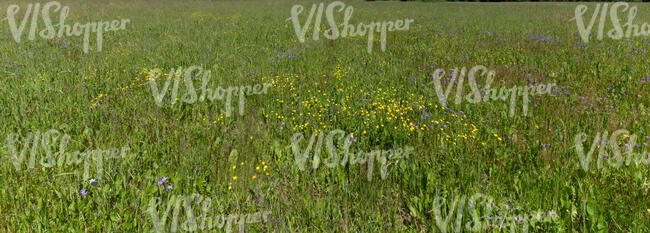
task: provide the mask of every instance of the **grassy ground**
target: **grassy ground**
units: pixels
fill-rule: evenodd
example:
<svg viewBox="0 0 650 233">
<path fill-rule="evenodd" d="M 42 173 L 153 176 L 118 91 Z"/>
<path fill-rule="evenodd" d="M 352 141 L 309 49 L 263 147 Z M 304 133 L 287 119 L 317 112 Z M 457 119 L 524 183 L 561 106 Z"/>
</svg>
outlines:
<svg viewBox="0 0 650 233">
<path fill-rule="evenodd" d="M 0 232 L 130 232 L 153 231 L 155 225 L 147 209 L 153 197 L 164 201 L 157 210 L 161 217 L 171 196 L 198 194 L 212 199 L 211 216 L 270 211 L 267 222 L 247 224 L 245 229 L 252 232 L 438 232 L 434 199 L 445 197 L 444 213 L 454 198 L 482 193 L 505 205 L 508 216 L 538 211 L 556 211 L 557 219 L 524 227 L 530 232 L 650 232 L 650 205 L 648 201 L 648 165 L 596 168 L 581 170 L 573 137 L 584 131 L 588 136 L 584 146 L 588 150 L 597 132 L 625 129 L 638 136 L 636 152 L 649 151 L 649 60 L 645 53 L 650 41 L 646 38 L 581 42 L 573 16 L 575 4 L 535 3 L 491 3 L 345 2 L 354 8 L 352 23 L 414 18 L 415 22 L 408 31 L 388 32 L 386 50 L 382 52 L 377 39 L 370 54 L 366 52 L 367 36 L 312 41 L 310 29 L 305 43 L 299 43 L 289 17 L 293 4 L 305 5 L 301 24 L 311 7 L 308 2 L 276 1 L 209 2 L 203 1 L 65 1 L 61 3 L 70 7 L 69 21 L 86 22 L 131 19 L 125 30 L 104 33 L 103 51 L 94 51 L 96 40 L 90 40 L 91 51 L 83 54 L 81 37 L 70 37 L 14 41 L 6 21 L 0 22 L 2 65 L 0 75 L 0 136 L 23 135 L 15 147 L 19 152 L 27 135 L 54 129 L 71 137 L 66 152 L 129 147 L 127 156 L 104 161 L 102 178 L 90 175 L 97 184 L 83 178 L 83 163 L 46 168 L 39 163 L 47 151 L 37 148 L 36 165 L 30 170 L 25 163 L 16 171 L 5 139 L 0 145 Z M 447 69 L 482 65 L 496 71 L 494 87 L 556 82 L 558 88 L 550 95 L 532 98 L 526 117 L 518 103 L 514 117 L 508 117 L 508 104 L 503 101 L 441 105 L 430 82 L 436 68 Z M 367 151 L 408 146 L 416 148 L 410 157 L 389 168 L 386 179 L 380 179 L 378 166 L 371 181 L 366 180 L 367 164 L 300 170 L 289 147 L 293 133 L 303 133 L 307 139 L 315 132 L 327 133 L 336 128 L 355 135 L 350 151 Z M 233 115 L 226 118 L 224 101 L 156 106 L 146 75 L 156 67 L 167 73 L 173 68 L 195 66 L 212 71 L 212 85 L 235 86 L 273 83 L 266 94 L 247 96 L 244 115 L 239 115 L 237 98 L 233 98 Z M 650 22 L 650 5 L 636 4 L 639 8 L 635 23 Z M 2 18 L 9 4 L 19 4 L 21 17 L 29 2 L 1 1 Z M 179 223 L 187 220 L 187 212 L 180 210 Z M 156 184 L 164 177 L 169 177 L 162 185 Z M 484 232 L 499 232 L 492 226 Z M 471 213 L 465 212 L 465 226 Z"/>
</svg>

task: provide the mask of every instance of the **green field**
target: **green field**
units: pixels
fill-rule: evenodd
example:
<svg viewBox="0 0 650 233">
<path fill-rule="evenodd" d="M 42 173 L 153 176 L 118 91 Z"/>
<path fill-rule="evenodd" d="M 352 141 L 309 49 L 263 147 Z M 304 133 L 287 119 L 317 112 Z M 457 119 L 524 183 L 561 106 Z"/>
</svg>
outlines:
<svg viewBox="0 0 650 233">
<path fill-rule="evenodd" d="M 70 9 L 66 24 L 130 19 L 124 30 L 104 32 L 101 52 L 92 33 L 87 54 L 80 36 L 29 39 L 31 20 L 27 20 L 20 43 L 15 42 L 7 19 L 0 22 L 0 232 L 151 232 L 156 229 L 149 204 L 162 200 L 154 212 L 161 219 L 168 204 L 194 194 L 211 198 L 207 226 L 227 215 L 267 213 L 263 221 L 241 224 L 239 220 L 213 227 L 210 231 L 283 232 L 440 232 L 449 214 L 447 232 L 511 232 L 510 225 L 482 225 L 478 231 L 469 231 L 473 216 L 487 216 L 487 204 L 470 211 L 469 198 L 476 193 L 491 197 L 502 216 L 517 216 L 534 212 L 557 213 L 550 221 L 517 223 L 516 232 L 650 232 L 649 164 L 631 162 L 616 169 L 608 165 L 613 147 L 597 146 L 588 170 L 583 169 L 576 148 L 576 135 L 585 132 L 584 153 L 588 152 L 596 135 L 627 129 L 615 142 L 623 148 L 633 134 L 637 137 L 633 152 L 648 158 L 650 138 L 650 39 L 643 37 L 581 41 L 573 16 L 576 3 L 449 3 L 344 1 L 354 9 L 350 24 L 414 19 L 408 30 L 388 32 L 384 52 L 377 34 L 369 54 L 367 36 L 312 40 L 313 23 L 307 29 L 304 44 L 299 41 L 290 19 L 292 6 L 303 5 L 300 23 L 305 23 L 313 1 L 96 1 L 66 0 L 59 2 Z M 509 116 L 509 100 L 469 102 L 464 98 L 471 90 L 466 82 L 461 103 L 455 104 L 456 86 L 443 107 L 431 82 L 435 69 L 445 69 L 445 84 L 452 69 L 481 65 L 496 72 L 491 87 L 509 87 L 556 83 L 552 93 L 531 97 L 526 116 L 523 112 L 522 99 L 517 99 L 513 116 Z M 322 160 L 331 156 L 324 139 L 318 169 L 311 168 L 317 142 L 302 171 L 292 148 L 292 135 L 302 132 L 301 153 L 312 135 L 340 129 L 353 142 L 335 141 L 340 151 L 347 142 L 351 153 L 413 147 L 412 153 L 396 162 L 390 159 L 383 179 L 379 160 L 374 162 L 372 177 L 368 177 L 370 162 L 327 167 Z M 187 79 L 179 81 L 178 100 L 172 105 L 173 81 L 159 107 L 148 80 L 153 70 L 162 71 L 156 81 L 159 90 L 170 73 L 194 66 L 212 73 L 190 79 L 200 98 L 202 82 L 208 78 L 211 89 L 269 84 L 265 92 L 245 96 L 245 101 L 233 93 L 229 117 L 226 97 L 187 104 L 182 100 Z M 177 210 L 177 231 L 192 230 L 191 215 L 201 215 L 200 200 L 195 200 L 190 214 L 184 201 Z M 29 1 L 0 1 L 0 18 L 5 18 L 10 4 L 20 5 L 16 22 L 22 22 Z M 639 3 L 635 24 L 650 23 L 650 5 Z M 172 231 L 173 207 L 162 230 Z M 86 150 L 86 161 L 67 159 Z M 462 214 L 450 214 L 455 197 Z M 64 135 L 70 136 L 64 153 L 59 153 Z M 320 31 L 329 29 L 324 13 Z M 591 3 L 585 21 L 590 20 L 595 4 Z M 343 12 L 334 13 L 338 24 L 342 23 Z M 53 23 L 59 22 L 59 12 L 51 13 Z M 102 150 L 108 156 L 97 166 Z M 45 28 L 40 17 L 36 33 Z M 476 83 L 485 85 L 485 76 L 479 76 Z M 435 217 L 441 202 L 442 219 Z M 13 157 L 24 153 L 22 164 Z M 32 153 L 36 161 L 29 166 Z M 597 168 L 598 157 L 604 165 Z"/>
</svg>

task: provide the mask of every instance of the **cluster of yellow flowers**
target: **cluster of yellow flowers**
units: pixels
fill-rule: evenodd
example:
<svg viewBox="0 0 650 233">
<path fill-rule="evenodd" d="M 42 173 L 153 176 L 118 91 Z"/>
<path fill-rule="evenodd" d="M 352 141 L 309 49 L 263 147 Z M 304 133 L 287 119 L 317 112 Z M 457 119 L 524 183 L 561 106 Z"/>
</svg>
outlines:
<svg viewBox="0 0 650 233">
<path fill-rule="evenodd" d="M 310 83 L 296 74 L 287 74 L 275 77 L 271 82 L 279 93 L 275 99 L 277 108 L 271 108 L 264 116 L 273 123 L 294 131 L 312 131 L 316 133 L 327 130 L 340 122 L 340 118 L 345 118 L 347 123 L 357 123 L 363 129 L 362 133 L 366 135 L 369 129 L 379 130 L 383 128 L 404 132 L 409 135 L 418 131 L 433 133 L 456 145 L 457 140 L 478 140 L 477 136 L 479 131 L 476 125 L 468 121 L 466 116 L 433 103 L 431 98 L 413 93 L 406 94 L 394 87 L 373 89 L 359 87 L 365 83 L 345 79 L 352 70 L 348 67 L 343 68 L 339 65 L 334 70 L 332 76 L 324 75 Z M 314 88 L 303 87 L 302 95 L 295 93 L 296 87 L 293 80 L 297 80 Z M 498 136 L 494 136 L 498 139 L 503 140 Z"/>
<path fill-rule="evenodd" d="M 102 93 L 99 93 L 101 94 L 97 97 L 90 100 L 90 103 L 92 103 L 92 107 L 95 107 L 98 103 L 103 97 L 105 97 L 109 96 Z"/>
<path fill-rule="evenodd" d="M 259 161 L 260 164 L 255 166 L 255 170 L 252 176 L 251 175 L 251 180 L 256 180 L 258 177 L 258 172 L 261 173 L 262 173 L 266 176 L 268 176 L 270 175 L 268 171 L 266 170 L 270 168 L 264 161 Z M 228 190 L 232 190 L 232 187 L 233 183 L 232 182 L 236 182 L 238 177 L 237 176 L 233 176 L 232 179 L 232 181 L 228 186 Z M 232 168 L 233 173 L 237 168 L 237 165 L 233 165 Z M 245 164 L 246 163 L 242 162 L 241 161 L 240 166 L 244 166 Z M 261 172 L 260 170 L 261 168 Z"/>
</svg>

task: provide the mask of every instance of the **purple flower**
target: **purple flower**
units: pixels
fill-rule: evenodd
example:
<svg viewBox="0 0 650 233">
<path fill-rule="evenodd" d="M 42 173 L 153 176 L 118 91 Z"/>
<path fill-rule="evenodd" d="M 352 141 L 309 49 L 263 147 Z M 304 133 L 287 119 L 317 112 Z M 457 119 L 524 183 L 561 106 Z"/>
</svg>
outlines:
<svg viewBox="0 0 650 233">
<path fill-rule="evenodd" d="M 99 182 L 95 179 L 91 179 L 90 182 L 92 184 L 96 184 Z"/>
<path fill-rule="evenodd" d="M 167 177 L 165 177 L 163 176 L 161 180 L 157 183 L 159 187 L 160 186 L 169 178 Z"/>
<path fill-rule="evenodd" d="M 82 196 L 86 196 L 87 195 L 87 191 L 85 189 L 81 189 L 80 193 Z"/>
<path fill-rule="evenodd" d="M 169 184 L 166 188 L 168 189 L 166 190 L 172 190 L 173 187 L 170 185 Z"/>
</svg>

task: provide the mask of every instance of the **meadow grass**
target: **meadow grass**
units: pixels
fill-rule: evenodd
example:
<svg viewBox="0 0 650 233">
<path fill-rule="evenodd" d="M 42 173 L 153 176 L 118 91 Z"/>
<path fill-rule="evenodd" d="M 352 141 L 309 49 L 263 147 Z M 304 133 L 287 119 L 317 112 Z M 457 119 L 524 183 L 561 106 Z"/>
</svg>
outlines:
<svg viewBox="0 0 650 233">
<path fill-rule="evenodd" d="M 150 199 L 197 193 L 214 200 L 212 213 L 239 214 L 270 210 L 270 222 L 246 225 L 250 232 L 439 232 L 433 212 L 435 198 L 483 193 L 512 208 L 512 214 L 556 210 L 558 219 L 529 227 L 530 232 L 650 232 L 647 165 L 583 170 L 574 149 L 574 136 L 582 131 L 589 135 L 588 146 L 596 133 L 624 128 L 639 136 L 640 151 L 650 151 L 649 126 L 650 87 L 647 37 L 581 43 L 573 17 L 575 3 L 498 3 L 344 2 L 354 8 L 352 24 L 410 18 L 416 20 L 409 30 L 388 33 L 386 50 L 381 52 L 377 36 L 371 54 L 366 52 L 367 36 L 312 41 L 309 29 L 304 43 L 299 43 L 289 17 L 292 5 L 303 4 L 302 24 L 313 2 L 301 1 L 65 1 L 61 3 L 70 7 L 68 23 L 130 18 L 126 30 L 105 33 L 102 52 L 94 51 L 95 40 L 91 40 L 90 53 L 82 53 L 82 37 L 70 37 L 13 41 L 7 21 L 0 22 L 2 66 L 0 70 L 0 207 L 0 232 L 153 232 L 153 222 L 146 211 Z M 288 147 L 295 132 L 306 136 L 336 129 L 351 133 L 358 139 L 351 147 L 356 152 L 414 146 L 414 154 L 390 169 L 386 180 L 380 179 L 378 168 L 371 182 L 366 179 L 366 165 L 299 170 Z M 496 71 L 494 87 L 556 82 L 558 86 L 553 96 L 534 97 L 524 117 L 519 103 L 515 117 L 508 117 L 508 103 L 497 101 L 441 105 L 430 82 L 434 69 L 469 68 L 480 64 Z M 234 97 L 233 117 L 224 117 L 224 104 L 218 101 L 156 106 L 146 76 L 153 68 L 170 69 L 197 65 L 212 71 L 212 80 L 222 87 L 273 83 L 267 94 L 247 97 L 244 116 L 238 114 Z M 83 164 L 45 168 L 38 163 L 33 169 L 14 169 L 4 136 L 54 129 L 72 136 L 67 151 L 130 147 L 129 156 L 105 162 L 103 176 L 95 185 L 82 178 Z M 650 4 L 635 4 L 640 8 L 635 22 L 650 22 Z M 0 1 L 2 16 L 10 4 L 21 5 L 21 15 L 30 1 Z M 155 184 L 164 176 L 170 178 L 161 186 Z"/>
</svg>

